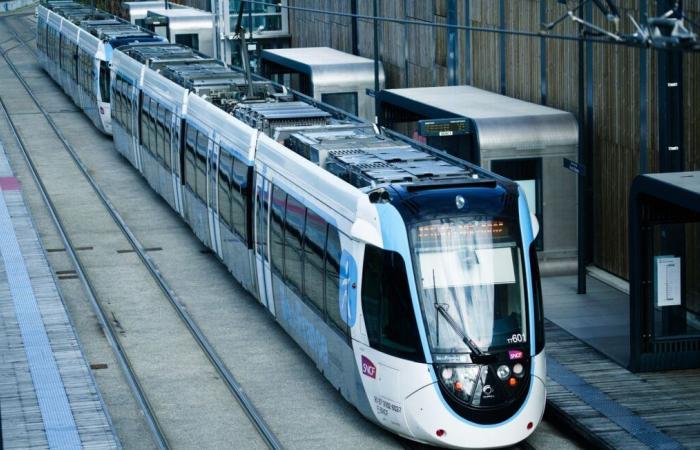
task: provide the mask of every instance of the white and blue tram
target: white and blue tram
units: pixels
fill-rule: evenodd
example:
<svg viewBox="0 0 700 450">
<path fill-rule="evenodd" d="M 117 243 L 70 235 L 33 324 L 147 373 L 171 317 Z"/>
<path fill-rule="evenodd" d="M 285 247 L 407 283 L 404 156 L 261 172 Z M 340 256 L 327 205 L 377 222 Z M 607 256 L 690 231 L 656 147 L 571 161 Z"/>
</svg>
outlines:
<svg viewBox="0 0 700 450">
<path fill-rule="evenodd" d="M 39 51 L 39 60 L 43 67 L 85 113 L 99 130 L 107 134 L 111 134 L 110 90 L 110 74 L 109 65 L 114 47 L 135 42 L 160 42 L 164 39 L 112 15 L 78 3 L 68 2 L 56 2 L 51 4 L 51 9 L 42 7 L 37 8 L 37 47 Z"/>
<path fill-rule="evenodd" d="M 479 448 L 511 445 L 527 438 L 541 421 L 546 398 L 543 317 L 535 244 L 538 227 L 519 185 L 413 142 L 386 137 L 369 126 L 270 82 L 258 79 L 250 89 L 243 75 L 178 44 L 136 44 L 114 50 L 111 66 L 111 112 L 115 145 L 249 291 L 308 354 L 332 385 L 367 418 L 398 434 L 417 441 L 455 448 Z"/>
</svg>

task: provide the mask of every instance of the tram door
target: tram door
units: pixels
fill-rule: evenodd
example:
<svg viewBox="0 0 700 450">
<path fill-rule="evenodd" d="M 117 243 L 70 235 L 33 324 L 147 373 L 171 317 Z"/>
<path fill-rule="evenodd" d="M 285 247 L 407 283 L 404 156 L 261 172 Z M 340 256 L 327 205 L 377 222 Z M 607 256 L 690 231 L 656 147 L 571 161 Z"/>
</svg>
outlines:
<svg viewBox="0 0 700 450">
<path fill-rule="evenodd" d="M 256 174 L 254 212 L 254 242 L 257 283 L 259 291 L 259 298 L 262 304 L 266 306 L 271 313 L 275 316 L 275 308 L 273 299 L 271 271 L 269 253 L 269 218 L 272 184 L 266 179 L 258 174 Z"/>
<path fill-rule="evenodd" d="M 218 205 L 218 197 L 219 169 L 219 163 L 220 145 L 213 140 L 209 140 L 207 172 L 207 205 L 209 228 L 211 247 L 219 257 L 223 257 L 221 247 L 219 218 Z"/>
</svg>

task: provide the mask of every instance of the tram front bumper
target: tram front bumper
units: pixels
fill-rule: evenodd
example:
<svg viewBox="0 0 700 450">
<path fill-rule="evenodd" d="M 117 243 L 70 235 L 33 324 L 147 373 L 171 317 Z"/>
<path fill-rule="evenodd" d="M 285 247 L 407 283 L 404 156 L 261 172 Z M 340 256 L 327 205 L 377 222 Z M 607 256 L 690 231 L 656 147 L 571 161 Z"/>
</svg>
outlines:
<svg viewBox="0 0 700 450">
<path fill-rule="evenodd" d="M 412 436 L 418 441 L 451 448 L 489 448 L 509 446 L 522 441 L 532 434 L 542 419 L 546 398 L 546 388 L 544 382 L 538 377 L 533 375 L 529 395 L 521 409 L 510 419 L 499 424 L 489 425 L 480 425 L 466 420 L 455 413 L 444 401 L 438 387 L 435 383 L 422 388 L 407 398 L 405 404 L 405 417 Z"/>
</svg>

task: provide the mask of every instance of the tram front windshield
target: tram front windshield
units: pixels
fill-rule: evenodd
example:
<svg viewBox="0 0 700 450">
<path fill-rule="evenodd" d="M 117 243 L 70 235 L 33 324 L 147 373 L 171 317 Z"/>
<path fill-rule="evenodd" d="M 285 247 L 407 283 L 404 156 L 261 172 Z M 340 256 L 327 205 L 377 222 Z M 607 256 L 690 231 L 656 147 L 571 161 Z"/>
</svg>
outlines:
<svg viewBox="0 0 700 450">
<path fill-rule="evenodd" d="M 519 245 L 518 228 L 514 223 L 502 219 L 477 217 L 458 217 L 435 220 L 416 224 L 411 230 L 412 243 L 421 301 L 433 353 L 469 353 L 478 352 L 489 353 L 507 347 L 517 347 L 527 342 L 525 305 L 526 305 L 521 249 Z"/>
</svg>

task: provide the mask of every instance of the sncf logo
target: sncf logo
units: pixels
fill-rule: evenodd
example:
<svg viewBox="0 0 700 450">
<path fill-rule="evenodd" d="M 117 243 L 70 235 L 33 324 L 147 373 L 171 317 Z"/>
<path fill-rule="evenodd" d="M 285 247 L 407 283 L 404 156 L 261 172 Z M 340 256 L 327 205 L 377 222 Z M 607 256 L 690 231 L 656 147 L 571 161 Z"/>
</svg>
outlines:
<svg viewBox="0 0 700 450">
<path fill-rule="evenodd" d="M 510 350 L 508 351 L 509 359 L 512 360 L 517 360 L 522 359 L 524 355 L 522 351 L 518 350 Z"/>
<path fill-rule="evenodd" d="M 376 367 L 373 362 L 366 357 L 362 355 L 361 359 L 362 369 L 362 373 L 367 376 L 374 379 L 376 378 Z"/>
</svg>

